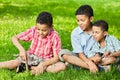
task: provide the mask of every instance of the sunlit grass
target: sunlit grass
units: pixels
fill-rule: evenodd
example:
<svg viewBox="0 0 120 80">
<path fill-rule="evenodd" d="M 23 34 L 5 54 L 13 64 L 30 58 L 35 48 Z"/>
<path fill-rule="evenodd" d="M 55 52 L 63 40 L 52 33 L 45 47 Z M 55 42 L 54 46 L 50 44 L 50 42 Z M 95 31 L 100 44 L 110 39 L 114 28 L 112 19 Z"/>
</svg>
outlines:
<svg viewBox="0 0 120 80">
<path fill-rule="evenodd" d="M 16 58 L 11 55 L 19 53 L 17 49 L 13 45 L 11 41 L 11 38 L 12 36 L 21 32 L 32 26 L 36 25 L 36 18 L 40 11 L 49 11 L 53 15 L 54 23 L 54 27 L 60 35 L 62 43 L 62 47 L 65 48 L 72 50 L 72 48 L 70 40 L 70 36 L 71 32 L 77 25 L 75 16 L 75 12 L 78 7 L 83 4 L 88 4 L 92 6 L 94 11 L 94 20 L 102 19 L 106 20 L 109 24 L 109 34 L 113 35 L 119 39 L 120 40 L 119 32 L 120 30 L 119 25 L 120 27 L 119 17 L 120 19 L 120 9 L 119 11 L 120 5 L 120 1 L 118 0 L 72 0 L 26 0 L 1 0 L 0 3 L 0 61 L 11 60 L 9 59 L 14 59 Z M 104 71 L 96 73 L 97 74 L 92 74 L 87 70 L 82 69 L 78 70 L 79 69 L 73 69 L 70 67 L 69 66 L 66 70 L 56 74 L 49 73 L 45 73 L 41 75 L 35 76 L 33 76 L 29 73 L 31 72 L 26 72 L 18 74 L 13 70 L 4 69 L 0 69 L 0 80 L 119 80 L 120 78 L 119 73 L 116 69 L 116 67 L 113 67 L 113 70 L 107 73 L 104 72 Z M 28 48 L 30 43 L 27 43 L 21 42 L 24 46 L 27 51 Z"/>
</svg>

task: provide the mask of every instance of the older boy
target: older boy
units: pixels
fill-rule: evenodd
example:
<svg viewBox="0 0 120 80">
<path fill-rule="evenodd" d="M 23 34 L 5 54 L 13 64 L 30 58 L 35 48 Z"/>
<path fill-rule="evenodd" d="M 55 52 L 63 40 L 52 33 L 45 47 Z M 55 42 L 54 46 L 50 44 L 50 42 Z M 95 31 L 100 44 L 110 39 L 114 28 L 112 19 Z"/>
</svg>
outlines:
<svg viewBox="0 0 120 80">
<path fill-rule="evenodd" d="M 36 20 L 36 26 L 32 27 L 24 32 L 21 33 L 12 37 L 12 41 L 13 43 L 18 49 L 20 53 L 18 58 L 17 59 L 3 62 L 0 62 L 0 68 L 6 68 L 13 69 L 15 68 L 23 62 L 27 60 L 26 55 L 27 53 L 28 59 L 28 64 L 31 68 L 31 70 L 32 74 L 36 75 L 40 73 L 44 73 L 42 72 L 46 71 L 55 73 L 65 69 L 65 65 L 61 62 L 57 62 L 59 61 L 58 54 L 61 49 L 61 41 L 57 32 L 53 29 L 53 24 L 52 26 L 53 21 L 52 16 L 50 13 L 46 12 L 41 12 L 38 16 Z M 22 45 L 20 44 L 19 40 L 26 41 L 30 41 L 31 43 L 29 50 L 26 52 Z"/>
<path fill-rule="evenodd" d="M 89 53 L 90 54 L 94 54 L 92 53 L 97 54 L 99 54 L 102 58 L 102 60 L 100 64 L 101 65 L 103 66 L 114 63 L 116 60 L 120 55 L 120 44 L 119 40 L 112 36 L 108 35 L 108 23 L 106 21 L 102 20 L 97 20 L 99 21 L 96 21 L 93 25 L 92 29 L 93 35 L 94 40 L 96 41 L 91 50 Z"/>
<path fill-rule="evenodd" d="M 92 10 L 91 6 L 87 5 L 83 5 L 79 7 L 76 11 L 76 18 L 78 26 L 78 27 L 73 30 L 71 34 L 71 41 L 73 49 L 73 52 L 70 51 L 66 49 L 64 49 L 60 51 L 60 55 L 59 56 L 62 61 L 65 61 L 80 67 L 85 68 L 90 70 L 90 72 L 97 72 L 98 70 L 97 65 L 96 67 L 96 63 L 98 63 L 100 59 L 101 58 L 97 55 L 93 56 L 93 54 L 87 54 L 87 53 L 91 48 L 95 41 L 93 40 L 92 33 L 92 27 L 93 15 L 94 17 L 93 12 L 93 8 Z"/>
</svg>

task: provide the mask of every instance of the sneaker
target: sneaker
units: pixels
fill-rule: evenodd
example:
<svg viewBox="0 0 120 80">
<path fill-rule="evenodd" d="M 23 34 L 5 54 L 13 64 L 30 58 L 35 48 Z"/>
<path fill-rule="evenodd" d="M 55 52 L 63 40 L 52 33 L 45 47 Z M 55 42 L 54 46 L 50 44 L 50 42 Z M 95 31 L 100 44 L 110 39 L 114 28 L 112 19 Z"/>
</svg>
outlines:
<svg viewBox="0 0 120 80">
<path fill-rule="evenodd" d="M 72 68 L 78 69 L 78 70 L 82 68 L 78 67 L 80 66 L 72 65 Z"/>
<path fill-rule="evenodd" d="M 25 63 L 21 63 L 20 66 L 19 64 L 16 70 L 17 73 L 22 72 L 26 70 Z"/>
<path fill-rule="evenodd" d="M 105 69 L 103 67 L 99 66 L 98 65 L 98 69 L 99 71 L 103 71 Z"/>
<path fill-rule="evenodd" d="M 105 65 L 107 66 L 98 66 L 102 68 L 103 68 L 105 72 L 107 72 L 111 71 L 111 66 L 109 65 Z"/>
<path fill-rule="evenodd" d="M 70 64 L 67 62 L 65 62 L 65 65 L 68 66 Z"/>
<path fill-rule="evenodd" d="M 118 70 L 120 73 L 120 63 L 118 66 Z"/>
</svg>

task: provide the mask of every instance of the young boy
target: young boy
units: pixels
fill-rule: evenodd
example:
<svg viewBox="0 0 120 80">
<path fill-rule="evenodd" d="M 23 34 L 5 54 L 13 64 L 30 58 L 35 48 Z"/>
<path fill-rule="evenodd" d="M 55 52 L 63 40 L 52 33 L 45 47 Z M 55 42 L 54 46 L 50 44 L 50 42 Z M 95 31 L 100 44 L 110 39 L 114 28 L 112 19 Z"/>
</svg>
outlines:
<svg viewBox="0 0 120 80">
<path fill-rule="evenodd" d="M 89 53 L 90 55 L 91 53 L 94 54 L 92 53 L 96 54 L 96 53 L 100 55 L 102 58 L 100 65 L 104 66 L 107 65 L 111 64 L 115 62 L 116 62 L 116 60 L 120 55 L 120 44 L 119 40 L 112 36 L 108 35 L 108 23 L 106 21 L 102 20 L 97 20 L 99 21 L 96 21 L 93 25 L 92 29 L 93 35 L 94 40 L 96 41 L 91 50 Z"/>
<path fill-rule="evenodd" d="M 60 57 L 61 61 L 65 61 L 72 64 L 80 67 L 85 68 L 90 70 L 90 72 L 94 72 L 93 73 L 98 71 L 98 69 L 96 65 L 96 62 L 97 64 L 100 60 L 100 56 L 99 58 L 98 54 L 94 56 L 92 55 L 94 54 L 87 54 L 87 53 L 91 48 L 93 45 L 95 41 L 93 40 L 92 33 L 92 27 L 93 15 L 94 17 L 93 12 L 93 10 L 90 5 L 84 5 L 80 6 L 76 11 L 76 15 L 75 13 L 76 16 L 78 27 L 73 30 L 71 34 L 71 41 L 73 49 L 73 52 L 70 51 L 66 49 L 61 50 L 59 55 L 59 59 Z"/>
<path fill-rule="evenodd" d="M 12 41 L 14 45 L 18 48 L 19 52 L 20 53 L 18 58 L 17 59 L 3 62 L 0 62 L 0 68 L 6 68 L 13 69 L 15 68 L 22 63 L 28 61 L 28 65 L 30 66 L 31 72 L 34 75 L 36 75 L 40 73 L 43 73 L 44 71 L 51 72 L 55 73 L 65 69 L 65 67 L 64 63 L 60 62 L 58 62 L 59 60 L 58 54 L 61 49 L 61 41 L 59 36 L 57 32 L 53 29 L 53 24 L 52 26 L 53 20 L 52 15 L 48 12 L 41 12 L 38 16 L 36 20 L 36 26 L 32 27 L 24 32 L 21 33 L 12 37 Z M 30 41 L 31 43 L 30 47 L 28 51 L 25 51 L 25 50 L 21 44 L 20 44 L 19 40 L 26 41 Z"/>
</svg>

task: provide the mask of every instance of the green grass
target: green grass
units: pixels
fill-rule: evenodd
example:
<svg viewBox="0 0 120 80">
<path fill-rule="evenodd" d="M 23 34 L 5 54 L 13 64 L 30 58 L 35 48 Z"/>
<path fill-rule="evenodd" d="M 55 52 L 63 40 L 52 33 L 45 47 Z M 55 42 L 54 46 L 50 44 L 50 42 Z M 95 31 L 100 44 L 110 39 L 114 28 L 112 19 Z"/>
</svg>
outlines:
<svg viewBox="0 0 120 80">
<path fill-rule="evenodd" d="M 102 19 L 106 20 L 109 24 L 109 32 L 110 34 L 115 36 L 116 37 L 120 40 L 119 32 L 120 30 L 119 25 L 120 27 L 119 17 L 120 19 L 120 9 L 119 11 L 120 5 L 120 1 L 118 0 L 0 0 L 0 61 L 11 60 L 9 59 L 14 59 L 13 54 L 19 53 L 18 51 L 13 45 L 11 41 L 11 37 L 16 34 L 20 33 L 20 32 L 25 30 L 30 27 L 35 25 L 35 21 L 38 14 L 42 11 L 48 11 L 52 13 L 54 21 L 54 27 L 58 32 L 60 35 L 62 42 L 62 47 L 65 48 L 72 50 L 70 39 L 70 36 L 71 32 L 77 25 L 75 17 L 75 12 L 78 7 L 83 4 L 88 4 L 92 6 L 94 10 L 94 20 Z M 80 69 L 82 70 L 72 69 L 69 66 L 66 70 L 56 74 L 50 73 L 45 73 L 41 75 L 36 76 L 32 76 L 31 77 L 30 72 L 26 72 L 18 74 L 16 74 L 15 70 L 1 69 L 0 70 L 0 80 L 120 80 L 119 72 L 116 70 L 116 66 L 113 66 L 111 71 L 107 73 L 104 72 L 104 71 L 96 73 L 97 74 L 91 74 L 88 70 Z M 29 46 L 30 43 L 25 43 L 21 42 L 27 50 Z"/>
</svg>

